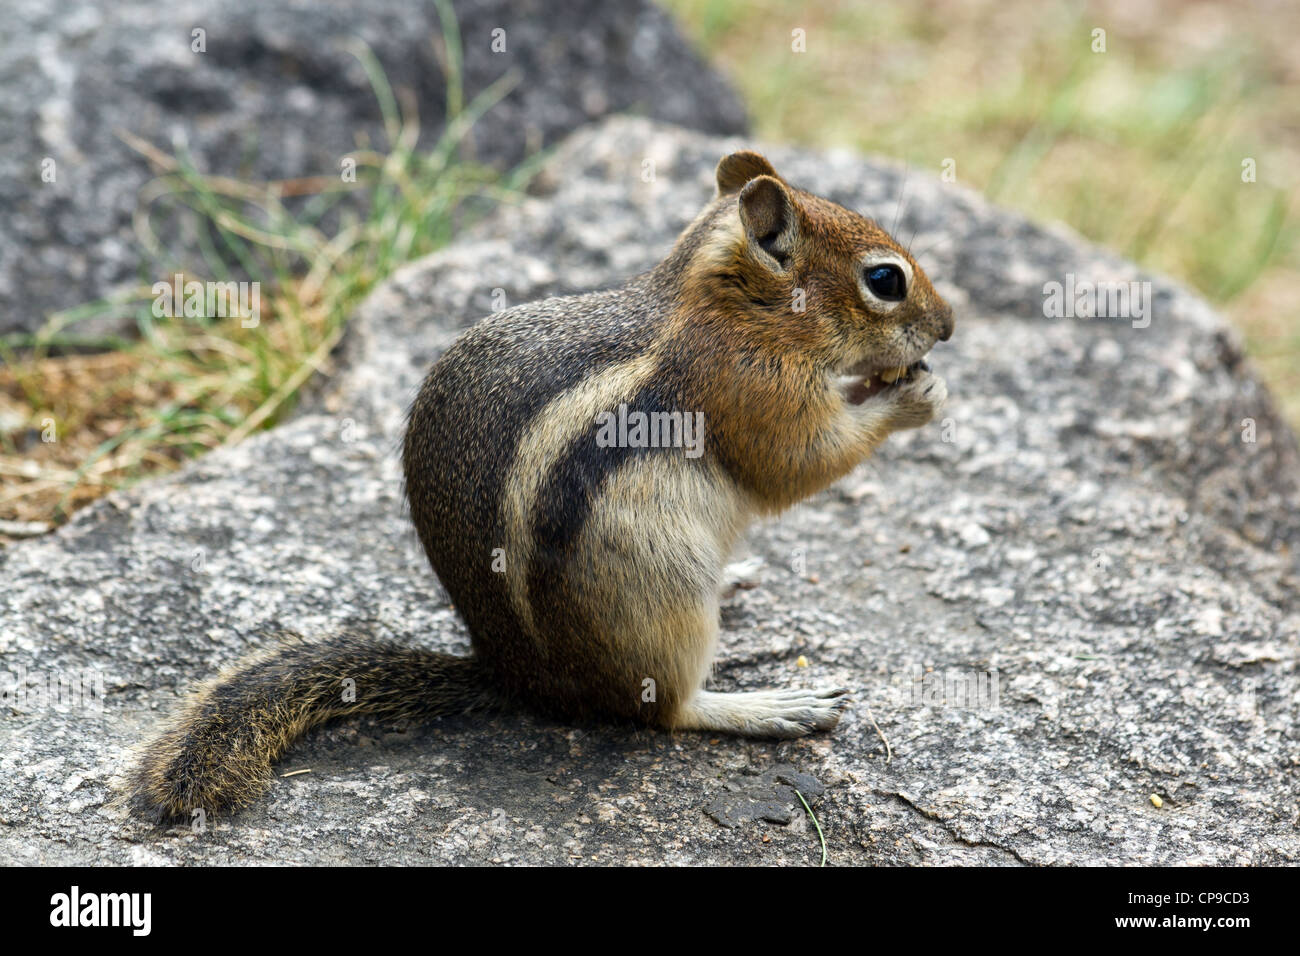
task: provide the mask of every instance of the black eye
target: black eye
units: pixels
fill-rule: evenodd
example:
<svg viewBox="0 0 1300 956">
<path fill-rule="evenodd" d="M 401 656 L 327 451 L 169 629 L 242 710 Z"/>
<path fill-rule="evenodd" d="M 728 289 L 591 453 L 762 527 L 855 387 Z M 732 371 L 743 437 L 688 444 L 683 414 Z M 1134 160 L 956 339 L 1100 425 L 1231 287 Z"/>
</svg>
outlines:
<svg viewBox="0 0 1300 956">
<path fill-rule="evenodd" d="M 894 265 L 880 265 L 867 269 L 865 276 L 867 286 L 874 295 L 883 300 L 890 301 L 902 301 L 906 296 L 906 284 L 902 270 Z"/>
</svg>

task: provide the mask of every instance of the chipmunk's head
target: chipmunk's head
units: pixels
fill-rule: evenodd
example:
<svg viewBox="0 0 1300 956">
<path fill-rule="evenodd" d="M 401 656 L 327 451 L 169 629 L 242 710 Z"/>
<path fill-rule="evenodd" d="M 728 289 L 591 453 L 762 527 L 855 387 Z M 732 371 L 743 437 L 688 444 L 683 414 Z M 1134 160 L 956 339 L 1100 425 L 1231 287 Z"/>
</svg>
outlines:
<svg viewBox="0 0 1300 956">
<path fill-rule="evenodd" d="M 949 339 L 953 330 L 953 313 L 910 254 L 874 222 L 835 203 L 788 185 L 761 154 L 742 150 L 724 157 L 716 169 L 718 196 L 708 235 L 694 257 L 715 283 L 730 284 L 733 302 L 748 310 L 765 336 L 805 350 L 826 366 L 829 372 L 849 378 L 844 384 L 846 399 L 858 403 L 922 369 L 929 371 L 923 360 L 936 341 Z"/>
</svg>

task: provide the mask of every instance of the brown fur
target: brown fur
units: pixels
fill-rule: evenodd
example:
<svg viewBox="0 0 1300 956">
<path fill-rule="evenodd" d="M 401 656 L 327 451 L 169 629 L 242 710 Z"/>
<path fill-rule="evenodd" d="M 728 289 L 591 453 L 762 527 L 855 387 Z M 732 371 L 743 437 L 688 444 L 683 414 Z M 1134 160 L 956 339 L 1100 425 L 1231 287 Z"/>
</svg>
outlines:
<svg viewBox="0 0 1300 956">
<path fill-rule="evenodd" d="M 209 683 L 149 748 L 131 780 L 135 807 L 159 817 L 246 805 L 264 789 L 274 760 L 313 724 L 354 712 L 414 718 L 512 702 L 563 717 L 618 717 L 664 728 L 694 728 L 766 736 L 792 736 L 833 727 L 845 702 L 842 689 L 722 695 L 702 690 L 718 640 L 717 595 L 728 554 L 752 515 L 778 511 L 827 486 L 857 465 L 891 432 L 929 422 L 946 394 L 942 381 L 914 363 L 952 328 L 952 314 L 916 263 L 876 223 L 786 183 L 763 157 L 745 150 L 722 159 L 717 170 L 718 193 L 656 269 L 608 292 L 527 304 L 483 320 L 453 345 L 434 366 L 412 408 L 403 453 L 412 519 L 434 569 L 470 629 L 474 656 L 460 659 L 343 634 L 317 643 L 291 642 Z M 623 405 L 645 412 L 703 413 L 704 439 L 698 458 L 674 449 L 610 448 L 595 441 L 595 417 Z M 864 389 L 872 372 L 909 365 L 909 376 L 858 403 L 836 377 L 853 369 Z M 905 300 L 895 303 L 868 290 L 865 275 L 886 260 L 909 276 Z M 345 677 L 357 680 L 356 701 L 338 697 Z"/>
</svg>

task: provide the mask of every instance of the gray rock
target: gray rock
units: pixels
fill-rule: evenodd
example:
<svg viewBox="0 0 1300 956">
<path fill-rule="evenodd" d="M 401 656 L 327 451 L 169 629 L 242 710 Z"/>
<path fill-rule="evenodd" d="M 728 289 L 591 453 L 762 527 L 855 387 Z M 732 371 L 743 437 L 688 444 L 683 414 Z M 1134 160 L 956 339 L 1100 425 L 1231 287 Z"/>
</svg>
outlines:
<svg viewBox="0 0 1300 956">
<path fill-rule="evenodd" d="M 47 313 L 100 299 L 142 277 L 152 282 L 180 263 L 200 266 L 192 221 L 180 221 L 156 204 L 154 226 L 166 239 L 167 261 L 147 261 L 131 224 L 140 189 L 154 175 L 145 159 L 122 140 L 119 130 L 139 137 L 168 153 L 183 147 L 203 172 L 260 180 L 339 174 L 341 158 L 361 146 L 387 147 L 374 91 L 347 44 L 359 36 L 370 46 L 393 86 L 415 92 L 424 143 L 436 137 L 445 122 L 446 87 L 435 47 L 442 33 L 433 0 L 90 0 L 14 0 L 6 3 L 0 41 L 0 300 L 0 333 L 39 328 Z M 463 40 L 465 102 L 511 70 L 520 82 L 471 132 L 470 153 L 486 163 L 511 164 L 595 117 L 624 110 L 712 132 L 735 133 L 745 130 L 744 110 L 721 78 L 696 57 L 665 14 L 646 0 L 610 4 L 594 0 L 462 0 L 454 3 Z M 195 29 L 204 30 L 205 53 L 192 51 Z M 505 50 L 494 53 L 495 30 L 504 30 Z M 54 182 L 42 174 L 51 160 Z M 96 330 L 117 328 L 112 318 Z"/>
<path fill-rule="evenodd" d="M 855 703 L 835 733 L 786 743 L 658 733 L 622 726 L 568 726 L 512 713 L 408 728 L 355 719 L 312 734 L 288 755 L 269 797 L 239 817 L 153 834 L 108 803 L 133 746 L 190 685 L 255 648 L 276 627 L 314 634 L 351 623 L 428 646 L 463 651 L 468 637 L 418 551 L 403 514 L 396 454 L 403 410 L 430 359 L 491 306 L 494 288 L 513 303 L 568 289 L 608 285 L 657 261 L 710 194 L 715 160 L 736 143 L 636 120 L 614 120 L 568 139 L 536 196 L 497 214 L 450 248 L 402 271 L 359 310 L 340 357 L 342 369 L 289 424 L 90 507 L 55 534 L 0 551 L 0 672 L 25 668 L 31 681 L 101 675 L 78 708 L 24 701 L 0 723 L 0 861 L 60 863 L 434 862 L 819 863 L 817 832 L 789 804 L 789 825 L 722 813 L 749 779 L 799 773 L 825 786 L 815 808 L 833 864 L 1273 864 L 1297 861 L 1297 588 L 1297 447 L 1220 319 L 1192 295 L 1057 230 L 1035 227 L 961 189 L 912 173 L 899 231 L 914 249 L 959 313 L 956 335 L 931 356 L 952 394 L 946 421 L 891 439 L 877 457 L 824 494 L 751 533 L 751 584 L 727 598 L 715 685 L 720 690 L 838 683 L 854 688 Z M 902 170 L 851 156 L 775 148 L 768 155 L 789 179 L 890 222 L 899 200 Z M 1151 323 L 1043 318 L 1043 284 L 1066 276 L 1152 281 Z M 1245 418 L 1255 421 L 1255 443 L 1241 441 Z"/>
<path fill-rule="evenodd" d="M 785 825 L 791 824 L 798 815 L 808 812 L 802 807 L 805 800 L 811 809 L 826 789 L 814 776 L 785 767 L 778 767 L 728 783 L 722 792 L 705 808 L 705 812 L 721 826 L 732 828 L 754 821 L 761 821 Z"/>
</svg>

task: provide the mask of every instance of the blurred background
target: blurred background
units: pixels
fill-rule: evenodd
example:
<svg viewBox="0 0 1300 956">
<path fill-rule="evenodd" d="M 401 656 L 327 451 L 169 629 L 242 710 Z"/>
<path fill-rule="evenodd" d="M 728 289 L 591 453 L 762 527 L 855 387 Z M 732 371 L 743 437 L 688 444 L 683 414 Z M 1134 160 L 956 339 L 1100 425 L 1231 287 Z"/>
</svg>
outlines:
<svg viewBox="0 0 1300 956">
<path fill-rule="evenodd" d="M 1026 0 L 823 0 L 814 4 L 778 0 L 665 0 L 700 51 L 739 88 L 758 138 L 824 146 L 844 146 L 897 158 L 938 175 L 944 158 L 954 158 L 957 181 L 1039 220 L 1061 220 L 1085 236 L 1185 283 L 1213 303 L 1244 333 L 1248 350 L 1291 424 L 1300 428 L 1300 222 L 1296 203 L 1300 144 L 1300 3 L 1137 0 L 1067 3 Z M 794 29 L 805 30 L 806 53 L 790 55 Z M 1255 160 L 1255 183 L 1242 183 L 1243 159 Z M 1093 29 L 1105 29 L 1105 52 L 1093 52 Z"/>
<path fill-rule="evenodd" d="M 949 159 L 957 182 L 1040 221 L 1062 221 L 1088 238 L 1196 289 L 1241 330 L 1250 356 L 1291 424 L 1300 429 L 1300 231 L 1296 199 L 1300 146 L 1300 2 L 964 0 L 661 0 L 670 20 L 643 0 L 610 9 L 595 0 L 519 3 L 454 0 L 325 0 L 307 7 L 281 0 L 191 0 L 164 11 L 143 0 L 76 0 L 75 8 L 34 2 L 13 10 L 19 22 L 0 42 L 0 130 L 10 129 L 11 154 L 0 155 L 0 199 L 20 215 L 0 218 L 0 264 L 17 250 L 28 264 L 0 278 L 0 300 L 40 268 L 61 306 L 38 333 L 17 314 L 19 332 L 0 334 L 0 540 L 43 533 L 100 495 L 284 420 L 301 388 L 323 369 L 358 303 L 395 269 L 448 243 L 485 208 L 520 197 L 548 145 L 576 126 L 625 109 L 716 133 L 739 133 L 744 113 L 718 72 L 740 94 L 755 140 L 852 149 L 894 158 L 937 176 Z M 126 245 L 165 255 L 176 248 L 161 228 L 183 212 L 188 253 L 183 279 L 252 279 L 261 286 L 260 321 L 158 314 L 152 284 L 183 269 L 141 266 L 138 285 L 119 295 L 83 266 L 80 286 L 69 281 L 86 253 L 127 262 Z M 64 62 L 78 77 L 61 94 L 42 79 L 49 61 Z M 487 40 L 501 21 L 510 22 L 511 57 L 496 57 Z M 58 181 L 39 178 L 48 150 L 63 163 Z M 211 33 L 211 50 L 195 50 L 198 10 Z M 5 229 L 22 220 L 32 232 L 7 239 Z M 339 178 L 340 155 L 355 165 L 355 176 Z M 462 149 L 472 127 L 479 151 Z"/>
</svg>

